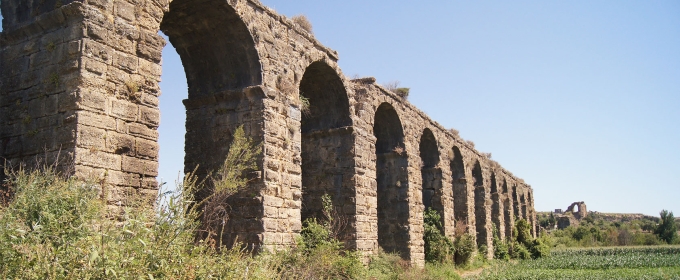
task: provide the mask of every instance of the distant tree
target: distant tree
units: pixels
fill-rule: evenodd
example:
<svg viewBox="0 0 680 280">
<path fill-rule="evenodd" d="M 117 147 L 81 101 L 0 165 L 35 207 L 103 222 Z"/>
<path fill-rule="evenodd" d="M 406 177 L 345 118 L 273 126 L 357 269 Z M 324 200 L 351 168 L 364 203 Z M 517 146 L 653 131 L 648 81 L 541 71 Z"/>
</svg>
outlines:
<svg viewBox="0 0 680 280">
<path fill-rule="evenodd" d="M 660 213 L 660 220 L 658 225 L 654 233 L 659 236 L 659 238 L 669 244 L 672 244 L 677 241 L 678 237 L 677 233 L 678 229 L 673 213 L 668 211 L 664 209 Z"/>
</svg>

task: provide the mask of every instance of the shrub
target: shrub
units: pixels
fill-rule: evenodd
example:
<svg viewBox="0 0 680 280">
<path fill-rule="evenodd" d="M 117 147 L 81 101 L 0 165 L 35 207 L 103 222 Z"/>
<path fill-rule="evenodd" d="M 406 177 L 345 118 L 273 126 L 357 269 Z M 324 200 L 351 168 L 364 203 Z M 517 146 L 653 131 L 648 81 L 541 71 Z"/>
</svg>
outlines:
<svg viewBox="0 0 680 280">
<path fill-rule="evenodd" d="M 410 91 L 410 88 L 402 88 L 404 87 L 395 89 L 394 93 L 396 93 L 399 97 L 403 99 L 407 99 L 409 95 Z"/>
<path fill-rule="evenodd" d="M 310 116 L 311 112 L 311 107 L 309 99 L 307 98 L 301 93 L 299 96 L 300 104 L 300 109 L 303 114 L 305 114 L 305 116 Z"/>
<path fill-rule="evenodd" d="M 544 242 L 540 239 L 536 239 L 532 242 L 532 246 L 529 248 L 531 253 L 532 258 L 536 259 L 538 258 L 550 256 L 550 246 Z"/>
<path fill-rule="evenodd" d="M 311 23 L 305 15 L 297 15 L 292 17 L 292 21 L 302 28 L 304 30 L 311 34 L 313 33 L 313 28 Z"/>
<path fill-rule="evenodd" d="M 531 234 L 531 228 L 529 224 L 526 220 L 522 219 L 518 219 L 515 224 L 516 232 L 517 230 L 516 240 L 520 243 L 527 247 L 528 247 L 532 244 L 533 238 Z"/>
<path fill-rule="evenodd" d="M 525 260 L 533 258 L 532 257 L 532 255 L 524 244 L 518 242 L 514 242 L 513 247 L 512 258 Z"/>
<path fill-rule="evenodd" d="M 475 244 L 474 237 L 471 235 L 466 233 L 459 237 L 458 237 L 454 243 L 455 251 L 455 263 L 458 265 L 464 265 L 468 264 L 475 250 Z"/>
<path fill-rule="evenodd" d="M 224 162 L 217 171 L 213 172 L 207 185 L 203 185 L 200 190 L 205 197 L 196 205 L 198 210 L 200 210 L 200 225 L 198 239 L 207 241 L 216 248 L 222 247 L 222 237 L 230 215 L 230 207 L 227 201 L 231 196 L 244 189 L 250 181 L 247 177 L 247 172 L 257 170 L 257 159 L 262 150 L 262 144 L 255 144 L 252 140 L 245 136 L 243 126 L 239 126 L 234 132 L 227 156 Z M 194 177 L 190 173 L 189 178 Z"/>
<path fill-rule="evenodd" d="M 396 94 L 398 96 L 403 99 L 407 99 L 409 95 L 410 91 L 410 88 L 400 87 L 399 88 L 400 82 L 398 81 L 393 81 L 391 82 L 384 85 L 384 86 L 387 90 L 392 92 Z"/>
<path fill-rule="evenodd" d="M 366 269 L 361 261 L 360 254 L 356 252 L 346 251 L 342 250 L 342 243 L 331 237 L 330 233 L 325 225 L 320 224 L 314 219 L 308 219 L 305 222 L 296 248 L 280 251 L 276 253 L 274 259 L 276 260 L 274 268 L 277 272 L 278 278 L 285 279 L 355 279 L 359 278 L 366 273 Z"/>
<path fill-rule="evenodd" d="M 510 256 L 509 254 L 509 250 L 508 246 L 506 242 L 500 239 L 498 230 L 495 224 L 492 225 L 493 236 L 494 258 L 496 259 L 505 260 L 509 260 Z"/>
<path fill-rule="evenodd" d="M 383 250 L 379 248 L 378 252 L 372 256 L 369 261 L 367 275 L 366 279 L 398 279 L 400 275 L 404 273 L 408 268 L 408 264 L 401 259 L 397 254 L 392 254 L 384 252 Z"/>
<path fill-rule="evenodd" d="M 427 209 L 424 214 L 424 225 L 425 233 L 424 231 L 425 251 L 425 260 L 432 263 L 447 263 L 452 261 L 455 251 L 454 245 L 452 241 L 442 233 L 441 217 L 438 212 L 433 209 Z"/>
</svg>

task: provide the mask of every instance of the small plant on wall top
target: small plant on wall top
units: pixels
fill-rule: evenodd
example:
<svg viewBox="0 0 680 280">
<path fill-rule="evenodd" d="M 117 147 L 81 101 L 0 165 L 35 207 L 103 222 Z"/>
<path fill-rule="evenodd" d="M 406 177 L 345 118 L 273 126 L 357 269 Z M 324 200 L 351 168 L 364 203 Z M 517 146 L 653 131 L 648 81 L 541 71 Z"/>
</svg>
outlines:
<svg viewBox="0 0 680 280">
<path fill-rule="evenodd" d="M 403 87 L 399 87 L 400 83 L 399 81 L 395 81 L 385 84 L 385 88 L 390 91 L 394 93 L 401 98 L 405 100 L 408 98 L 410 92 L 410 88 Z"/>
<path fill-rule="evenodd" d="M 313 33 L 313 28 L 311 23 L 305 15 L 297 15 L 293 17 L 292 16 L 292 21 L 306 31 L 311 34 Z"/>
</svg>

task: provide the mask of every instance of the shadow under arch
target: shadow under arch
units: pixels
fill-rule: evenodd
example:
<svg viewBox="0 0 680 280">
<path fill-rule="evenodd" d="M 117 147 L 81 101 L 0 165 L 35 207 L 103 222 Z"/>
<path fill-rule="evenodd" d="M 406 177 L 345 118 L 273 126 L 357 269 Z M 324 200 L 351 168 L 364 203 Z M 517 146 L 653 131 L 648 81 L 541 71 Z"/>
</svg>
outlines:
<svg viewBox="0 0 680 280">
<path fill-rule="evenodd" d="M 491 195 L 491 200 L 492 204 L 491 207 L 491 219 L 496 230 L 499 238 L 504 238 L 505 229 L 503 224 L 501 222 L 501 218 L 503 214 L 502 211 L 503 210 L 502 205 L 503 202 L 501 193 L 499 193 L 498 188 L 497 180 L 495 172 L 492 172 L 490 177 L 491 181 L 490 191 Z"/>
<path fill-rule="evenodd" d="M 303 108 L 301 120 L 302 195 L 301 216 L 302 222 L 310 218 L 323 219 L 323 208 L 322 197 L 327 194 L 331 197 L 335 211 L 339 216 L 334 220 L 343 219 L 336 230 L 340 231 L 338 238 L 343 241 L 349 238 L 350 227 L 353 223 L 355 213 L 345 211 L 354 207 L 343 207 L 350 203 L 355 195 L 354 186 L 352 179 L 354 174 L 353 139 L 351 126 L 352 122 L 349 109 L 349 102 L 346 89 L 338 73 L 331 67 L 323 61 L 317 61 L 308 66 L 300 82 L 300 96 L 306 98 L 308 102 L 307 108 Z"/>
<path fill-rule="evenodd" d="M 515 220 L 521 219 L 522 218 L 520 215 L 520 204 L 519 197 L 517 191 L 517 185 L 513 185 L 511 189 L 512 190 L 513 208 L 513 209 Z"/>
<path fill-rule="evenodd" d="M 478 248 L 483 245 L 487 245 L 488 234 L 487 227 L 487 192 L 484 183 L 483 175 L 480 163 L 477 160 L 473 166 L 472 173 L 474 190 L 475 222 L 477 242 Z"/>
<path fill-rule="evenodd" d="M 514 226 L 513 223 L 514 217 L 512 216 L 511 203 L 511 198 L 508 189 L 507 179 L 503 178 L 502 188 L 503 202 L 503 211 L 505 227 L 505 236 L 506 240 L 511 240 L 512 236 L 512 230 Z"/>
<path fill-rule="evenodd" d="M 420 139 L 419 150 L 422 163 L 421 173 L 422 177 L 422 194 L 423 204 L 426 210 L 431 208 L 438 212 L 443 219 L 443 215 L 442 186 L 442 170 L 437 166 L 440 160 L 440 154 L 438 150 L 438 145 L 434 135 L 430 129 L 424 129 Z"/>
<path fill-rule="evenodd" d="M 450 163 L 450 167 L 452 175 L 454 210 L 454 217 L 457 222 L 461 222 L 467 224 L 469 215 L 468 206 L 468 194 L 467 181 L 465 175 L 465 167 L 462 155 L 458 147 L 454 146 L 452 149 L 453 153 L 453 157 Z"/>
<path fill-rule="evenodd" d="M 409 213 L 408 192 L 409 188 L 408 179 L 408 156 L 405 150 L 403 126 L 397 113 L 390 103 L 382 103 L 378 108 L 375 114 L 373 132 L 376 139 L 376 161 L 378 236 L 378 244 L 387 252 L 399 254 L 403 259 L 410 259 L 409 243 L 410 239 L 409 232 Z"/>
</svg>

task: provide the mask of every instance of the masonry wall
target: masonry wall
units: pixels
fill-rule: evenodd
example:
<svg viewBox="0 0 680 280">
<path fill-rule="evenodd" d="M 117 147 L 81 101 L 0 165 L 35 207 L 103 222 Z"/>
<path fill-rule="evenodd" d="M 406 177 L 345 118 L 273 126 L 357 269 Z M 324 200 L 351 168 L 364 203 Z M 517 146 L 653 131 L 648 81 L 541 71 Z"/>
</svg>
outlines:
<svg viewBox="0 0 680 280">
<path fill-rule="evenodd" d="M 189 0 L 159 1 L 123 0 L 40 1 L 7 0 L 2 2 L 3 24 L 0 51 L 2 91 L 0 95 L 0 155 L 11 165 L 60 160 L 60 168 L 77 176 L 98 178 L 102 185 L 102 195 L 115 213 L 127 205 L 153 205 L 157 192 L 159 104 L 162 48 L 168 43 L 157 32 L 163 31 L 181 58 L 189 82 L 185 104 L 186 114 L 185 170 L 205 179 L 224 162 L 234 130 L 243 125 L 246 135 L 263 144 L 258 171 L 248 175 L 253 179 L 249 186 L 229 200 L 232 207 L 225 243 L 244 242 L 250 249 L 267 248 L 272 249 L 293 244 L 305 218 L 323 218 L 322 196 L 330 195 L 337 214 L 345 222 L 340 232 L 346 247 L 371 255 L 379 246 L 419 265 L 424 263 L 423 214 L 427 206 L 441 213 L 445 234 L 452 237 L 456 222 L 465 223 L 469 232 L 492 253 L 492 222 L 504 238 L 510 238 L 515 218 L 524 218 L 535 224 L 532 188 L 407 102 L 375 83 L 375 78 L 348 80 L 337 66 L 338 54 L 320 44 L 311 34 L 254 0 Z M 209 188 L 198 196 L 209 195 Z"/>
</svg>

